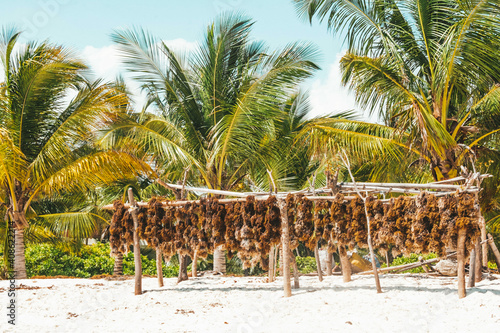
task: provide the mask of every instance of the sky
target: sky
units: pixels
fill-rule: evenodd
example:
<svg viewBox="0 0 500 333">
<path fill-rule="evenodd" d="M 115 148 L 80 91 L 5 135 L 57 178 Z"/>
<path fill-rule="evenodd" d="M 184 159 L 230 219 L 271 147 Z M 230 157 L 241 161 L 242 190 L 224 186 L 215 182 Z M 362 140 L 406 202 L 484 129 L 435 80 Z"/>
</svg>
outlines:
<svg viewBox="0 0 500 333">
<path fill-rule="evenodd" d="M 295 41 L 309 41 L 317 46 L 321 55 L 318 62 L 321 69 L 314 77 L 303 84 L 301 88 L 309 92 L 312 115 L 318 115 L 347 110 L 358 110 L 362 118 L 366 117 L 355 104 L 353 94 L 340 85 L 340 73 L 338 62 L 345 49 L 342 36 L 335 36 L 327 30 L 326 25 L 316 21 L 311 25 L 308 20 L 298 16 L 292 0 L 193 0 L 187 1 L 153 0 L 15 0 L 2 3 L 0 14 L 0 26 L 16 26 L 24 31 L 21 42 L 32 40 L 42 41 L 46 40 L 69 47 L 79 54 L 88 64 L 96 75 L 110 80 L 120 73 L 120 59 L 110 37 L 111 33 L 117 29 L 140 27 L 165 41 L 171 46 L 180 50 L 194 48 L 197 41 L 201 41 L 207 26 L 223 12 L 237 12 L 255 20 L 252 36 L 256 40 L 263 41 L 272 48 L 278 48 Z"/>
</svg>

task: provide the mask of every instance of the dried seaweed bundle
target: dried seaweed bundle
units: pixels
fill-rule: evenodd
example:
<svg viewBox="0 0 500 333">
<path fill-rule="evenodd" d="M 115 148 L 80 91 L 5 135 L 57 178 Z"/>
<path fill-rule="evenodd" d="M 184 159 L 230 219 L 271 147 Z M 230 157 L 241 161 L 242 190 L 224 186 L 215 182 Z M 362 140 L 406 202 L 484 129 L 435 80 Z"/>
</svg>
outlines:
<svg viewBox="0 0 500 333">
<path fill-rule="evenodd" d="M 330 207 L 330 213 L 333 224 L 332 239 L 342 244 L 346 244 L 349 242 L 348 235 L 349 222 L 351 218 L 350 215 L 350 209 L 348 209 L 348 204 L 344 200 L 344 196 L 339 193 L 335 197 Z"/>
<path fill-rule="evenodd" d="M 311 235 L 313 231 L 313 214 L 312 216 L 313 203 L 312 201 L 303 196 L 296 196 L 296 220 L 294 226 L 294 232 L 296 236 L 299 241 L 304 241 L 308 240 Z"/>
<path fill-rule="evenodd" d="M 109 230 L 110 234 L 109 241 L 110 239 L 111 250 L 113 254 L 118 252 L 122 253 L 125 252 L 127 248 L 124 236 L 127 231 L 127 225 L 124 214 L 128 211 L 124 208 L 124 204 L 120 201 L 116 200 L 113 204 L 115 211 L 112 218 Z"/>
</svg>

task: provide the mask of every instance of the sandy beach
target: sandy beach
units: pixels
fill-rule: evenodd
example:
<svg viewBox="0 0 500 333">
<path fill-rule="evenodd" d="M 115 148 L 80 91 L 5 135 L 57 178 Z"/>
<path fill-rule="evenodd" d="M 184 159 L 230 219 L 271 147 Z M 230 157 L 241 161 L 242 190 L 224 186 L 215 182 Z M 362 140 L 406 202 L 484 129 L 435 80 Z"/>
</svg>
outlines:
<svg viewBox="0 0 500 333">
<path fill-rule="evenodd" d="M 445 277 L 440 278 L 406 274 L 402 275 L 382 275 L 381 280 L 384 293 L 376 294 L 372 276 L 353 276 L 353 282 L 343 284 L 341 276 L 328 276 L 320 283 L 316 277 L 300 277 L 301 289 L 294 289 L 292 298 L 283 298 L 282 279 L 267 284 L 262 277 L 200 277 L 177 285 L 175 278 L 165 279 L 165 286 L 159 289 L 156 278 L 143 278 L 144 295 L 133 296 L 133 280 L 116 281 L 81 279 L 58 279 L 24 280 L 19 281 L 23 289 L 18 290 L 17 325 L 14 329 L 3 320 L 1 331 L 12 332 L 369 332 L 478 332 L 494 332 L 500 330 L 500 276 L 484 280 L 468 291 L 468 296 L 460 301 L 456 295 L 457 279 Z M 7 281 L 0 281 L 2 300 L 6 300 Z"/>
</svg>

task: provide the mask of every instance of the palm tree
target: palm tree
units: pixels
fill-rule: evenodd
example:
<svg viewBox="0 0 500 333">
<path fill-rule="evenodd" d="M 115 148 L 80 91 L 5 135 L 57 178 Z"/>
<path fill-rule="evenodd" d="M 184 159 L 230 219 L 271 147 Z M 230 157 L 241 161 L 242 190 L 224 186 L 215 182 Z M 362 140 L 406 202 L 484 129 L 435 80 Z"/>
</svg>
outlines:
<svg viewBox="0 0 500 333">
<path fill-rule="evenodd" d="M 0 86 L 0 201 L 15 229 L 15 256 L 14 267 L 17 278 L 26 278 L 24 250 L 24 231 L 36 223 L 37 209 L 43 206 L 42 201 L 60 199 L 67 192 L 86 192 L 101 184 L 148 170 L 147 166 L 136 158 L 124 152 L 98 149 L 93 143 L 95 134 L 111 121 L 119 116 L 119 107 L 127 102 L 126 96 L 112 86 L 98 82 L 89 82 L 82 76 L 86 67 L 62 47 L 45 43 L 29 43 L 24 46 L 17 43 L 20 33 L 13 29 L 4 29 L 0 37 L 0 55 L 5 74 L 5 80 Z M 62 235 L 71 236 L 71 232 L 76 230 L 85 212 L 59 214 L 40 214 L 56 223 Z"/>
<path fill-rule="evenodd" d="M 430 167 L 433 177 L 437 180 L 453 178 L 460 172 L 460 166 L 471 163 L 469 157 L 498 155 L 498 138 L 500 134 L 500 65 L 496 56 L 500 45 L 497 37 L 500 32 L 500 1 L 402 0 L 355 0 L 295 0 L 299 13 L 311 19 L 315 17 L 327 21 L 328 28 L 336 32 L 345 32 L 348 50 L 341 60 L 342 80 L 354 90 L 359 104 L 372 112 L 377 112 L 387 127 L 383 129 L 384 134 L 378 138 L 380 145 L 393 145 L 392 151 L 402 150 Z"/>
<path fill-rule="evenodd" d="M 253 23 L 249 20 L 233 15 L 228 15 L 209 25 L 203 43 L 199 44 L 194 52 L 187 57 L 174 52 L 164 43 L 155 39 L 143 31 L 117 31 L 113 36 L 113 40 L 118 43 L 128 70 L 148 94 L 150 105 L 154 106 L 154 112 L 143 114 L 139 120 L 125 119 L 103 137 L 102 144 L 114 145 L 119 142 L 147 152 L 159 174 L 172 170 L 181 171 L 191 165 L 189 182 L 196 184 L 201 184 L 209 188 L 229 190 L 234 189 L 248 173 L 249 167 L 258 161 L 266 159 L 261 146 L 277 121 L 284 121 L 286 115 L 280 107 L 296 89 L 298 84 L 318 69 L 314 62 L 316 51 L 310 44 L 291 44 L 279 51 L 271 51 L 261 42 L 251 41 L 250 36 Z"/>
</svg>

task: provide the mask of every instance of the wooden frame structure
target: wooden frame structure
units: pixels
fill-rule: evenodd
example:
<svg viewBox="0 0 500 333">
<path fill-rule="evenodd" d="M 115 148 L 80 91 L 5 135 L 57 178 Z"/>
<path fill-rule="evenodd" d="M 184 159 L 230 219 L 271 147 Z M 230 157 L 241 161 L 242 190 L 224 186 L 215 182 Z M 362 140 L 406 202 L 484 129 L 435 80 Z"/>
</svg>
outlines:
<svg viewBox="0 0 500 333">
<path fill-rule="evenodd" d="M 247 196 L 252 196 L 257 200 L 266 200 L 272 195 L 278 198 L 278 204 L 281 214 L 281 239 L 284 297 L 291 297 L 290 268 L 290 251 L 289 246 L 290 242 L 288 216 L 287 218 L 285 199 L 288 194 L 300 194 L 310 200 L 321 200 L 325 201 L 334 200 L 336 192 L 346 195 L 343 199 L 348 200 L 360 197 L 362 192 L 367 195 L 381 195 L 385 196 L 391 193 L 396 193 L 406 195 L 418 194 L 424 191 L 431 193 L 436 196 L 441 196 L 461 192 L 475 193 L 479 193 L 481 180 L 492 176 L 476 173 L 470 174 L 443 181 L 424 184 L 392 183 L 366 183 L 344 182 L 317 189 L 313 188 L 300 191 L 271 193 L 265 192 L 249 192 L 243 193 L 186 186 L 166 183 L 158 179 L 157 182 L 168 189 L 212 194 L 231 198 L 217 199 L 221 204 L 245 201 Z M 142 293 L 141 280 L 142 276 L 140 258 L 140 250 L 137 245 L 139 238 L 137 234 L 137 218 L 135 212 L 138 207 L 147 207 L 148 203 L 135 201 L 131 190 L 129 190 L 129 203 L 124 205 L 131 212 L 134 219 L 134 254 L 136 258 L 135 291 L 136 295 Z M 464 247 L 465 235 L 465 230 L 460 230 L 457 247 L 458 273 L 458 290 L 459 298 L 465 297 L 465 272 L 466 252 Z M 341 263 L 347 269 L 341 269 L 344 277 L 344 282 L 350 281 L 350 267 L 347 267 L 348 260 L 344 249 L 339 243 L 339 252 Z M 162 207 L 183 206 L 189 203 L 200 203 L 200 200 L 176 200 L 161 202 Z M 381 292 L 378 277 L 378 271 L 373 264 L 373 272 L 376 277 L 377 292 Z M 113 205 L 105 205 L 103 209 L 113 210 Z M 298 287 L 298 270 L 294 278 L 295 282 Z M 370 243 L 370 251 L 373 259 L 373 250 Z M 387 202 L 391 199 L 382 199 L 381 202 Z M 318 272 L 320 280 L 322 280 L 321 272 Z M 163 281 L 159 276 L 160 287 Z M 369 221 L 367 217 L 368 229 L 369 231 Z M 273 248 L 273 256 L 272 260 L 275 261 Z M 458 185 L 459 181 L 464 183 Z M 356 192 L 358 196 L 353 195 Z"/>
</svg>

